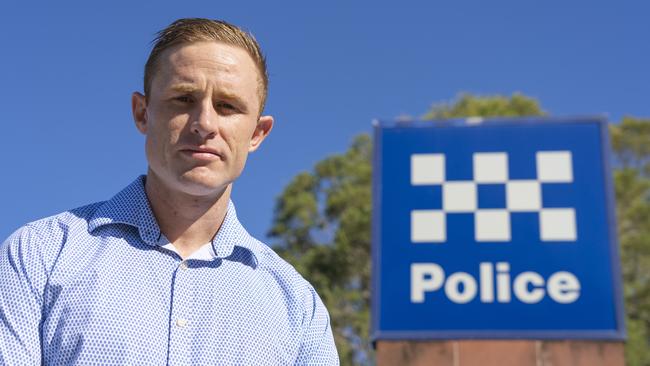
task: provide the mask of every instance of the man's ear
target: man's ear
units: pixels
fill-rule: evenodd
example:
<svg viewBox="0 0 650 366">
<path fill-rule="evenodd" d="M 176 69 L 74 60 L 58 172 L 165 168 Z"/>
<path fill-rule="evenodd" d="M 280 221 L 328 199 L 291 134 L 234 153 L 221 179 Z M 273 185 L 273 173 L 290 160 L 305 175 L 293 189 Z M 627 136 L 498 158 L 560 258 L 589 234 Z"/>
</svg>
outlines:
<svg viewBox="0 0 650 366">
<path fill-rule="evenodd" d="M 146 97 L 142 94 L 138 92 L 134 92 L 132 95 L 132 112 L 133 118 L 137 128 L 142 134 L 146 134 L 147 130 L 147 118 L 146 114 L 147 106 Z"/>
<path fill-rule="evenodd" d="M 252 152 L 258 149 L 262 142 L 270 132 L 273 126 L 274 120 L 272 116 L 269 115 L 265 116 L 261 116 L 258 120 L 257 125 L 251 139 L 249 147 L 249 152 Z"/>
</svg>

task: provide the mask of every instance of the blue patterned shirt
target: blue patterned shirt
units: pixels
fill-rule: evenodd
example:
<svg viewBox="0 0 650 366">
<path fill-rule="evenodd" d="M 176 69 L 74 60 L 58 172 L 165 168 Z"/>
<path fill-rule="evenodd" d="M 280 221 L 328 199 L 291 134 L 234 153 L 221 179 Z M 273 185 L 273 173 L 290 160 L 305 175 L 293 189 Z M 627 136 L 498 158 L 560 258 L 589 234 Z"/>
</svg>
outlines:
<svg viewBox="0 0 650 366">
<path fill-rule="evenodd" d="M 89 205 L 29 224 L 20 229 L 0 246 L 0 365 L 335 365 L 339 363 L 326 309 L 311 285 L 268 247 L 248 234 L 237 219 L 234 207 L 231 202 L 223 223 L 213 240 L 196 255 L 184 260 L 167 244 L 153 215 L 144 191 L 143 176 L 108 201 Z"/>
</svg>

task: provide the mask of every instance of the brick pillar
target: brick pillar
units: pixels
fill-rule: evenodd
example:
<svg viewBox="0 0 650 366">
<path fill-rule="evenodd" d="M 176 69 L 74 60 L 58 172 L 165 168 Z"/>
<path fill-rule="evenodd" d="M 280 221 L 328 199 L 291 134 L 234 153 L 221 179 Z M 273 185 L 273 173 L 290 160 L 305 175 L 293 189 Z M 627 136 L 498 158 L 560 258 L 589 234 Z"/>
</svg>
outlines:
<svg viewBox="0 0 650 366">
<path fill-rule="evenodd" d="M 624 366 L 624 351 L 622 342 L 590 341 L 545 341 L 523 340 L 459 340 L 457 341 L 377 341 L 377 366 Z"/>
</svg>

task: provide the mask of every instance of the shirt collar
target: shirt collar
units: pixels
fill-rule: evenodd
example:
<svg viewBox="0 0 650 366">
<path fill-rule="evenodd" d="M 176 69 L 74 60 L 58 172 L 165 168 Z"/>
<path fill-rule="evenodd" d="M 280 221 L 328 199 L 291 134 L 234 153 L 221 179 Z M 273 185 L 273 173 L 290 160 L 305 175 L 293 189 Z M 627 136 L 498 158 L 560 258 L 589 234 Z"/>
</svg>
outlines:
<svg viewBox="0 0 650 366">
<path fill-rule="evenodd" d="M 90 219 L 88 230 L 92 232 L 101 226 L 115 224 L 125 224 L 137 228 L 141 239 L 147 244 L 153 246 L 161 245 L 161 231 L 151 209 L 144 187 L 146 177 L 142 175 L 112 198 L 101 205 Z M 233 202 L 229 201 L 226 215 L 220 228 L 212 241 L 213 255 L 218 258 L 226 258 L 232 254 L 235 246 L 240 244 L 250 250 L 245 242 L 249 235 L 243 227 L 237 218 L 236 212 Z"/>
</svg>

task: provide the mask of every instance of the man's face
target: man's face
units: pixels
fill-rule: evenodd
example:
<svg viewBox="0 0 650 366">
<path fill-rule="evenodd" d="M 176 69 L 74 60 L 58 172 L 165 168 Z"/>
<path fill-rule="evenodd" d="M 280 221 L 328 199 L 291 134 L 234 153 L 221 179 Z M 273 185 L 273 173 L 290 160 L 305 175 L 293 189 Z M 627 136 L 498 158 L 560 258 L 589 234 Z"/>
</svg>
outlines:
<svg viewBox="0 0 650 366">
<path fill-rule="evenodd" d="M 269 116 L 258 117 L 260 113 L 259 73 L 255 64 L 247 52 L 240 48 L 216 42 L 200 42 L 178 45 L 164 51 L 160 56 L 147 100 L 139 93 L 134 93 L 132 103 L 137 128 L 146 136 L 146 153 L 151 174 L 169 189 L 197 196 L 219 195 L 241 174 L 249 152 L 257 149 L 272 127 L 273 119 Z"/>
</svg>

